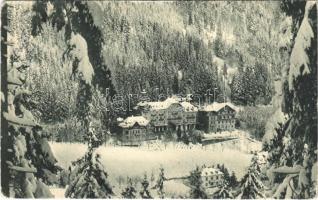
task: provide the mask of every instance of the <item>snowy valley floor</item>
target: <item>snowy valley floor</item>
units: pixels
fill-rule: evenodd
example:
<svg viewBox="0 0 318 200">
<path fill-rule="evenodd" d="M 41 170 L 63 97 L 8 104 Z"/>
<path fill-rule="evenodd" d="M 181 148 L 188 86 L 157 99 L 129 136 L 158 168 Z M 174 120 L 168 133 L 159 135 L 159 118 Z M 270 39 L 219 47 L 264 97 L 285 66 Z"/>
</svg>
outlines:
<svg viewBox="0 0 318 200">
<path fill-rule="evenodd" d="M 204 146 L 198 145 L 191 145 L 187 146 L 180 143 L 174 143 L 164 144 L 159 141 L 149 144 L 145 144 L 140 147 L 102 146 L 95 151 L 101 155 L 101 160 L 105 167 L 109 176 L 109 181 L 114 187 L 115 193 L 119 195 L 125 184 L 120 185 L 118 179 L 121 176 L 125 181 L 127 177 L 137 177 L 142 178 L 146 172 L 149 180 L 152 173 L 157 177 L 160 167 L 165 168 L 165 176 L 168 178 L 188 176 L 190 171 L 194 169 L 197 165 L 200 166 L 204 164 L 209 165 L 224 164 L 230 171 L 234 171 L 238 179 L 242 177 L 246 171 L 246 167 L 249 165 L 251 156 L 250 151 L 259 150 L 262 143 L 249 140 L 245 138 L 237 139 Z M 62 143 L 51 142 L 50 144 L 60 166 L 67 169 L 71 162 L 83 156 L 86 150 L 86 144 Z M 189 188 L 183 184 L 181 180 L 165 181 L 165 189 L 166 193 L 175 196 L 187 194 Z M 57 198 L 63 196 L 61 189 L 52 189 Z M 154 186 L 155 182 L 152 182 L 150 186 Z"/>
</svg>

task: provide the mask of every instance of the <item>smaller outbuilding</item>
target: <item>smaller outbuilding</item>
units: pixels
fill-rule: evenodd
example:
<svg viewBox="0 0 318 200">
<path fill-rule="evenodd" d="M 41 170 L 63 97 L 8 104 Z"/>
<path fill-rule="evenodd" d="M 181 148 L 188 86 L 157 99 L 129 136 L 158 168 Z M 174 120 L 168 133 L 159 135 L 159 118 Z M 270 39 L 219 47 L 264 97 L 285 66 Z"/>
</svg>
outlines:
<svg viewBox="0 0 318 200">
<path fill-rule="evenodd" d="M 217 187 L 223 184 L 224 180 L 224 175 L 222 171 L 221 173 L 221 170 L 217 168 L 211 167 L 203 167 L 201 171 L 201 175 L 202 183 L 204 184 L 202 184 L 204 188 L 210 188 Z"/>
<path fill-rule="evenodd" d="M 118 126 L 119 126 L 121 130 L 121 134 L 119 138 L 124 145 L 139 145 L 144 141 L 149 139 L 151 135 L 148 135 L 148 128 L 149 120 L 146 119 L 142 116 L 131 116 L 120 122 Z"/>
</svg>

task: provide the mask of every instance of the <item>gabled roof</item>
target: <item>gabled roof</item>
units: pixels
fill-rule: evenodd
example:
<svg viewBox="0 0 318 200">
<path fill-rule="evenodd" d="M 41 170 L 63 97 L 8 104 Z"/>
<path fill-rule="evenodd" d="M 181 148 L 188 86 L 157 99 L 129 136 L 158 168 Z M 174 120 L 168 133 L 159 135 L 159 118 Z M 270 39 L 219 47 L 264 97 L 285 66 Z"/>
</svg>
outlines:
<svg viewBox="0 0 318 200">
<path fill-rule="evenodd" d="M 233 104 L 228 102 L 226 103 L 215 103 L 217 102 L 213 103 L 209 105 L 207 105 L 203 107 L 200 109 L 201 111 L 212 112 L 212 111 L 217 112 L 226 106 L 227 106 L 236 111 L 238 111 L 238 108 L 234 105 Z"/>
<path fill-rule="evenodd" d="M 188 102 L 181 102 L 180 104 L 184 109 L 186 112 L 194 112 L 198 111 L 198 108 L 192 104 Z"/>
<path fill-rule="evenodd" d="M 202 169 L 201 174 L 202 177 L 217 175 L 221 175 L 224 173 L 219 170 L 221 169 L 210 167 L 206 167 Z"/>
<path fill-rule="evenodd" d="M 150 108 L 150 110 L 156 110 L 167 109 L 170 105 L 174 103 L 178 103 L 179 101 L 180 100 L 176 97 L 169 97 L 171 98 L 167 98 L 165 101 L 159 102 L 140 102 L 136 105 L 141 106 L 149 106 Z"/>
<path fill-rule="evenodd" d="M 142 116 L 133 116 L 126 118 L 124 121 L 119 124 L 119 126 L 123 128 L 127 128 L 132 127 L 137 123 L 141 126 L 147 126 L 149 122 L 150 121 L 146 119 Z"/>
<path fill-rule="evenodd" d="M 180 98 L 176 96 L 173 96 L 168 98 L 164 101 L 160 102 L 140 102 L 136 105 L 141 106 L 149 106 L 150 110 L 158 110 L 167 109 L 173 104 L 178 104 L 182 106 L 186 112 L 193 112 L 198 111 L 198 108 L 190 103 L 188 102 L 180 102 Z"/>
</svg>

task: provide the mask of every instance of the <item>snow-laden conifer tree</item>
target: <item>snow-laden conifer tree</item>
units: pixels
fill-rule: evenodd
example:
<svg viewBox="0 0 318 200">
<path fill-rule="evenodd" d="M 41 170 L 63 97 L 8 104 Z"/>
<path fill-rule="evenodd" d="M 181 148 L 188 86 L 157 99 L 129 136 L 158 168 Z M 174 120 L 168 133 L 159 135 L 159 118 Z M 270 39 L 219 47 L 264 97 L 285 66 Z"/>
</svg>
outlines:
<svg viewBox="0 0 318 200">
<path fill-rule="evenodd" d="M 269 175 L 271 186 L 275 186 L 272 191 L 271 196 L 275 198 L 312 198 L 316 196 L 317 180 L 316 170 L 317 156 L 317 4 L 315 1 L 293 2 L 283 1 L 281 7 L 286 14 L 292 17 L 292 30 L 293 34 L 289 65 L 284 70 L 284 91 L 283 110 L 288 116 L 288 120 L 278 128 L 275 135 L 266 148 L 269 152 L 269 160 L 271 167 L 269 170 Z"/>
<path fill-rule="evenodd" d="M 81 35 L 72 33 L 71 38 L 69 42 L 72 49 L 68 52 L 74 60 L 73 67 L 74 76 L 78 77 L 80 84 L 80 88 L 78 98 L 79 105 L 83 108 L 78 116 L 87 131 L 87 134 L 84 138 L 86 139 L 88 146 L 88 150 L 83 158 L 74 163 L 75 169 L 73 173 L 71 183 L 66 192 L 64 197 L 79 198 L 110 198 L 113 193 L 112 188 L 108 182 L 107 177 L 108 176 L 99 160 L 99 155 L 95 155 L 94 151 L 101 143 L 96 134 L 94 124 L 96 113 L 93 112 L 94 110 L 91 102 L 92 98 L 92 87 L 91 82 L 94 71 L 89 61 L 86 40 Z"/>
<path fill-rule="evenodd" d="M 85 136 L 88 146 L 88 150 L 84 157 L 74 163 L 74 170 L 71 175 L 71 183 L 65 194 L 66 197 L 77 198 L 109 198 L 112 193 L 112 189 L 107 180 L 107 174 L 104 169 L 99 160 L 99 156 L 94 154 L 94 150 L 100 145 L 100 140 L 95 133 L 93 121 L 96 119 L 96 113 L 93 112 L 92 103 L 93 83 L 96 76 L 94 69 L 102 68 L 101 46 L 102 40 L 99 29 L 94 25 L 94 21 L 90 13 L 89 7 L 87 2 L 71 1 L 66 2 L 56 1 L 48 1 L 46 2 L 35 2 L 33 9 L 35 13 L 33 20 L 32 34 L 36 36 L 43 31 L 43 23 L 50 21 L 52 25 L 56 27 L 58 31 L 64 31 L 67 47 L 63 55 L 71 60 L 72 73 L 72 77 L 79 82 L 77 101 L 77 117 L 84 128 Z M 86 40 L 87 38 L 92 39 L 89 44 Z M 101 72 L 97 74 L 105 74 Z"/>
<path fill-rule="evenodd" d="M 264 186 L 261 180 L 261 172 L 257 157 L 255 154 L 252 159 L 250 167 L 249 167 L 246 175 L 242 178 L 241 183 L 241 192 L 239 196 L 240 198 L 245 199 L 250 199 L 265 198 L 264 190 Z"/>
<path fill-rule="evenodd" d="M 127 186 L 121 194 L 122 194 L 123 198 L 128 199 L 135 199 L 136 197 L 136 190 L 133 186 L 131 178 L 128 178 L 128 182 L 127 180 L 128 185 Z"/>
<path fill-rule="evenodd" d="M 110 198 L 113 193 L 112 188 L 107 180 L 108 174 L 105 172 L 104 167 L 101 163 L 99 154 L 94 154 L 94 151 L 97 145 L 98 141 L 92 123 L 90 123 L 88 138 L 88 150 L 83 158 L 78 160 L 73 163 L 74 169 L 71 176 L 72 178 L 71 182 L 65 194 L 65 197 L 76 198 Z"/>
<path fill-rule="evenodd" d="M 196 167 L 196 169 L 190 172 L 189 180 L 190 188 L 190 198 L 197 199 L 206 199 L 207 197 L 207 195 L 203 187 L 203 183 L 201 176 L 201 171 L 199 167 Z"/>
<path fill-rule="evenodd" d="M 5 5 L 3 10 L 6 17 L 2 16 L 2 21 L 4 22 L 2 36 L 4 39 L 3 43 L 6 52 L 2 52 L 3 67 L 1 67 L 4 79 L 1 88 L 5 98 L 1 105 L 2 130 L 6 130 L 2 133 L 1 144 L 1 156 L 2 160 L 1 165 L 2 172 L 1 180 L 2 192 L 9 197 L 20 198 L 46 198 L 53 197 L 45 183 L 51 184 L 56 179 L 55 174 L 59 168 L 56 164 L 57 162 L 51 150 L 47 140 L 47 135 L 43 132 L 38 120 L 29 109 L 31 92 L 27 88 L 27 69 L 32 66 L 28 59 L 29 41 L 31 32 L 30 25 L 31 18 L 30 13 L 30 2 L 23 5 L 17 2 L 9 3 Z"/>
<path fill-rule="evenodd" d="M 160 168 L 160 171 L 158 179 L 155 186 L 154 185 L 153 189 L 157 189 L 157 192 L 160 198 L 164 198 L 165 194 L 164 189 L 164 182 L 166 179 L 165 175 L 164 174 L 164 168 Z"/>
<path fill-rule="evenodd" d="M 213 198 L 218 199 L 233 199 L 234 197 L 232 193 L 231 188 L 227 182 L 225 181 L 224 181 L 217 191 L 213 194 Z"/>
<path fill-rule="evenodd" d="M 149 186 L 149 182 L 147 178 L 147 176 L 145 173 L 143 181 L 141 183 L 142 187 L 142 191 L 140 191 L 140 196 L 144 199 L 150 199 L 152 198 L 150 192 L 148 188 Z"/>
</svg>

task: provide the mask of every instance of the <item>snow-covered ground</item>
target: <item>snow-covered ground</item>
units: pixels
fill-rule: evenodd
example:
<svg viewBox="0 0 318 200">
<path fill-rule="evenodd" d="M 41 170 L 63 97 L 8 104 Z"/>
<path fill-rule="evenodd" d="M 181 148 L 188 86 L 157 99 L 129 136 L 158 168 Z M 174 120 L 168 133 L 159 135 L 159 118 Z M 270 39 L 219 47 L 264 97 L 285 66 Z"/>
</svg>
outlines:
<svg viewBox="0 0 318 200">
<path fill-rule="evenodd" d="M 235 130 L 233 131 L 227 131 L 217 132 L 213 132 L 206 134 L 204 134 L 204 138 L 207 139 L 212 139 L 225 138 L 232 137 L 241 138 L 248 137 L 248 133 L 240 130 Z"/>
<path fill-rule="evenodd" d="M 189 172 L 197 166 L 206 165 L 224 164 L 230 171 L 234 171 L 239 179 L 243 176 L 250 161 L 252 155 L 247 152 L 246 148 L 254 146 L 261 146 L 259 142 L 255 142 L 245 139 L 238 139 L 204 146 L 200 145 L 186 145 L 179 143 L 171 143 L 165 144 L 160 141 L 156 141 L 152 143 L 144 144 L 139 147 L 128 147 L 104 145 L 100 147 L 95 151 L 101 155 L 101 161 L 104 165 L 109 175 L 110 181 L 115 187 L 114 190 L 120 191 L 117 181 L 119 176 L 124 178 L 129 177 L 142 177 L 146 172 L 149 178 L 152 172 L 156 177 L 159 173 L 159 168 L 164 167 L 166 178 L 189 176 Z M 83 156 L 87 148 L 85 144 L 71 143 L 54 143 L 50 143 L 52 150 L 58 161 L 61 167 L 66 168 L 75 160 Z M 167 181 L 166 184 L 178 185 L 178 187 L 165 187 L 173 190 L 168 193 L 181 194 L 188 190 L 180 181 Z"/>
<path fill-rule="evenodd" d="M 65 191 L 67 190 L 63 188 L 50 187 L 50 189 L 51 193 L 55 196 L 53 197 L 60 199 L 65 198 L 64 195 Z"/>
<path fill-rule="evenodd" d="M 236 130 L 232 131 L 226 131 L 214 133 L 214 132 L 206 134 L 204 134 L 204 138 L 203 141 L 214 140 L 220 140 L 224 139 L 229 141 L 219 142 L 212 145 L 208 145 L 206 148 L 214 150 L 215 149 L 228 149 L 237 150 L 241 152 L 250 153 L 253 151 L 257 151 L 261 150 L 262 146 L 262 143 L 254 139 L 250 138 L 248 133 L 244 131 L 240 130 Z"/>
<path fill-rule="evenodd" d="M 244 173 L 244 169 L 248 164 L 251 156 L 248 152 L 261 149 L 261 142 L 255 142 L 245 139 L 241 139 L 239 140 L 232 140 L 204 146 L 200 145 L 185 145 L 181 143 L 171 143 L 165 144 L 161 142 L 155 142 L 138 147 L 106 146 L 101 146 L 95 152 L 100 154 L 102 162 L 108 170 L 110 175 L 135 176 L 141 175 L 145 172 L 157 171 L 161 166 L 165 168 L 166 174 L 169 177 L 173 177 L 182 176 L 186 174 L 197 165 L 210 164 L 224 164 L 231 170 L 235 171 L 238 177 L 241 177 Z M 52 150 L 58 161 L 59 165 L 67 169 L 71 162 L 83 156 L 87 148 L 85 144 L 73 143 L 58 143 L 54 142 L 50 143 Z"/>
</svg>

